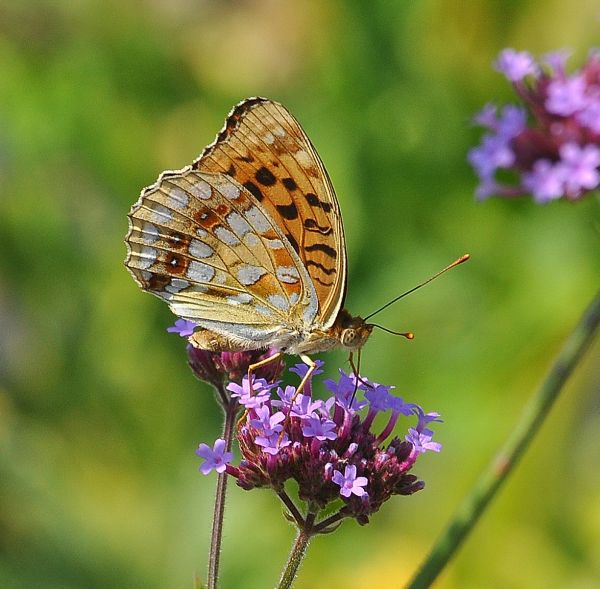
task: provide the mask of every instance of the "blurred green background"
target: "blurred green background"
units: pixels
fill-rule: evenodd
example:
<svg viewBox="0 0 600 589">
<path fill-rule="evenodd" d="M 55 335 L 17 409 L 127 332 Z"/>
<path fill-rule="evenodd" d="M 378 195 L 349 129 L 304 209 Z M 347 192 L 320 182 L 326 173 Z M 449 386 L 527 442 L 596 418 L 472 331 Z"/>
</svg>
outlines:
<svg viewBox="0 0 600 589">
<path fill-rule="evenodd" d="M 215 479 L 197 473 L 196 445 L 218 437 L 221 419 L 210 390 L 194 379 L 187 367 L 183 341 L 164 330 L 174 320 L 165 304 L 139 290 L 123 267 L 126 214 L 141 190 L 163 171 L 187 165 L 216 134 L 231 106 L 246 96 L 263 95 L 282 101 L 299 119 L 318 148 L 334 182 L 344 215 L 350 263 L 349 310 L 364 315 L 468 250 L 473 260 L 377 317 L 387 327 L 416 332 L 412 343 L 377 332 L 363 351 L 363 372 L 374 380 L 397 385 L 400 394 L 444 415 L 436 437 L 446 446 L 440 455 L 426 455 L 415 470 L 428 484 L 421 494 L 389 501 L 366 528 L 347 521 L 337 533 L 314 540 L 297 584 L 298 588 L 399 588 L 407 580 L 506 435 L 597 287 L 600 273 L 600 207 L 597 199 L 540 207 L 529 200 L 474 202 L 475 180 L 464 155 L 480 138 L 469 119 L 487 100 L 513 101 L 509 85 L 489 66 L 499 50 L 508 46 L 540 53 L 565 46 L 576 50 L 570 65 L 577 66 L 600 37 L 599 7 L 588 1 L 435 2 L 293 1 L 0 1 L 0 588 L 190 588 L 194 573 L 204 577 Z M 596 341 L 516 473 L 436 586 L 443 589 L 569 587 L 600 588 L 600 344 Z M 231 484 L 225 524 L 222 587 L 273 587 L 294 535 L 270 492 L 245 492 Z M 331 373 L 345 362 L 344 354 L 325 355 Z"/>
</svg>

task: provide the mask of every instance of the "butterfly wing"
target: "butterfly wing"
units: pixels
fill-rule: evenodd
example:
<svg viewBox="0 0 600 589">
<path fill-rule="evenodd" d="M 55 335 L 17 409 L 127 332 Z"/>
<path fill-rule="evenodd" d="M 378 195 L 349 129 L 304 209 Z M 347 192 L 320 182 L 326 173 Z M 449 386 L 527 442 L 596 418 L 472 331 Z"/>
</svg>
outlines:
<svg viewBox="0 0 600 589">
<path fill-rule="evenodd" d="M 297 254 L 278 225 L 247 190 L 230 176 L 204 172 L 187 167 L 180 171 L 163 173 L 155 184 L 145 189 L 129 214 L 130 224 L 126 240 L 128 250 L 125 264 L 140 287 L 167 301 L 173 312 L 180 317 L 188 319 L 245 347 L 260 347 L 270 342 L 278 330 L 294 331 L 312 325 L 318 310 L 318 303 L 311 279 Z"/>
<path fill-rule="evenodd" d="M 319 308 L 317 319 L 319 324 L 326 328 L 333 324 L 345 298 L 347 266 L 344 235 L 340 209 L 329 177 L 315 149 L 295 118 L 281 104 L 262 98 L 249 98 L 234 108 L 214 143 L 207 147 L 192 166 L 198 170 L 229 175 L 253 195 L 270 217 L 274 219 L 295 251 L 309 275 L 317 296 Z"/>
</svg>

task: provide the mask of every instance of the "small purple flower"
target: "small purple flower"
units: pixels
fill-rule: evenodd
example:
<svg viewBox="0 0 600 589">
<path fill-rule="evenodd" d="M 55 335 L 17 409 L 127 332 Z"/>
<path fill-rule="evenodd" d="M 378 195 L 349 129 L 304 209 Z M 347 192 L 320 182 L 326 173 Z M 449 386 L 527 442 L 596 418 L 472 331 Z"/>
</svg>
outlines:
<svg viewBox="0 0 600 589">
<path fill-rule="evenodd" d="M 481 178 L 490 179 L 498 168 L 507 168 L 511 166 L 516 158 L 508 142 L 502 137 L 494 135 L 486 135 L 482 140 L 481 145 L 470 150 L 468 154 L 468 160 Z"/>
<path fill-rule="evenodd" d="M 541 61 L 550 68 L 551 75 L 565 76 L 565 70 L 566 62 L 573 52 L 568 49 L 561 49 L 549 52 L 542 56 Z"/>
<path fill-rule="evenodd" d="M 226 469 L 227 464 L 231 462 L 233 455 L 232 453 L 226 451 L 226 444 L 225 440 L 220 438 L 216 440 L 212 449 L 207 444 L 201 443 L 195 453 L 205 460 L 199 469 L 202 474 L 207 475 L 214 469 L 218 473 L 223 473 Z"/>
<path fill-rule="evenodd" d="M 527 173 L 523 174 L 523 186 L 532 193 L 537 202 L 544 203 L 561 197 L 564 191 L 563 186 L 563 170 L 560 165 L 554 164 L 548 160 L 543 159 L 535 162 L 532 171 Z"/>
<path fill-rule="evenodd" d="M 547 96 L 545 104 L 547 110 L 551 113 L 565 117 L 569 116 L 584 108 L 587 102 L 585 97 L 586 81 L 583 76 L 576 76 L 564 79 L 556 79 L 549 83 L 547 87 Z"/>
<path fill-rule="evenodd" d="M 293 367 L 289 369 L 289 371 L 298 375 L 302 379 L 306 374 L 309 368 L 305 363 L 298 363 Z M 314 377 L 323 373 L 322 367 L 324 366 L 324 361 L 317 359 L 315 362 L 316 367 L 311 376 Z"/>
<path fill-rule="evenodd" d="M 181 319 L 177 319 L 174 325 L 169 327 L 166 331 L 170 333 L 176 333 L 182 337 L 186 338 L 192 335 L 197 325 L 195 322 L 179 318 Z"/>
<path fill-rule="evenodd" d="M 389 402 L 390 394 L 389 392 L 392 387 L 377 384 L 365 392 L 365 397 L 368 401 L 370 406 L 370 410 L 378 411 L 383 411 L 389 408 Z"/>
<path fill-rule="evenodd" d="M 440 452 L 442 447 L 441 443 L 433 442 L 432 440 L 433 434 L 428 430 L 420 432 L 413 428 L 409 428 L 409 434 L 406 435 L 405 439 L 412 444 L 415 452 L 419 454 L 429 451 Z"/>
<path fill-rule="evenodd" d="M 486 127 L 490 130 L 496 131 L 498 122 L 497 113 L 497 105 L 493 103 L 487 103 L 473 118 L 473 122 L 482 127 Z"/>
<path fill-rule="evenodd" d="M 581 147 L 575 143 L 566 143 L 560 147 L 561 162 L 561 166 L 567 193 L 572 196 L 576 197 L 584 190 L 591 190 L 597 187 L 600 181 L 600 175 L 598 171 L 600 164 L 600 148 L 592 144 Z"/>
<path fill-rule="evenodd" d="M 340 494 L 345 497 L 349 497 L 353 494 L 359 497 L 361 497 L 367 494 L 364 488 L 368 483 L 368 479 L 362 476 L 356 477 L 357 469 L 355 465 L 350 464 L 345 467 L 345 471 L 343 475 L 340 471 L 336 470 L 333 473 L 332 481 L 336 484 L 340 486 Z"/>
<path fill-rule="evenodd" d="M 263 452 L 273 455 L 278 454 L 281 449 L 286 447 L 292 444 L 286 432 L 282 437 L 280 433 L 272 433 L 271 435 L 261 436 L 257 436 L 254 441 L 257 445 L 262 447 Z"/>
<path fill-rule="evenodd" d="M 273 400 L 272 403 L 275 406 L 288 406 L 292 404 L 292 400 L 296 393 L 296 388 L 290 385 L 286 385 L 284 390 L 279 386 L 277 390 L 277 394 L 281 400 Z"/>
<path fill-rule="evenodd" d="M 327 389 L 335 395 L 337 404 L 345 410 L 351 413 L 358 411 L 366 405 L 366 401 L 358 401 L 356 394 L 357 390 L 364 389 L 364 385 L 359 381 L 357 386 L 357 380 L 353 374 L 347 374 L 340 368 L 340 378 L 338 382 L 328 379 L 323 382 Z"/>
<path fill-rule="evenodd" d="M 405 416 L 408 416 L 414 413 L 416 405 L 413 403 L 408 403 L 404 401 L 401 397 L 397 397 L 393 395 L 389 395 L 388 400 L 387 407 L 392 410 L 392 414 L 401 414 Z"/>
<path fill-rule="evenodd" d="M 531 54 L 525 51 L 519 52 L 510 48 L 501 51 L 494 65 L 496 70 L 502 73 L 512 82 L 518 82 L 528 75 L 537 76 L 539 73 L 539 68 Z"/>
<path fill-rule="evenodd" d="M 299 394 L 294 401 L 293 405 L 290 408 L 290 414 L 296 417 L 301 417 L 310 416 L 311 414 L 322 406 L 322 401 L 318 400 L 313 402 L 312 398 L 309 395 Z"/>
<path fill-rule="evenodd" d="M 253 378 L 251 387 L 247 375 L 242 379 L 242 386 L 235 383 L 231 383 L 225 388 L 231 392 L 231 398 L 238 398 L 238 402 L 243 405 L 248 409 L 259 407 L 270 399 L 270 391 L 277 383 L 269 384 L 266 380 Z"/>
<path fill-rule="evenodd" d="M 587 97 L 587 102 L 584 108 L 575 115 L 576 120 L 585 128 L 589 129 L 594 133 L 600 135 L 600 92 L 599 92 Z"/>
<path fill-rule="evenodd" d="M 421 407 L 413 404 L 413 411 L 418 417 L 418 423 L 415 429 L 419 432 L 430 432 L 432 431 L 425 428 L 430 423 L 435 423 L 433 422 L 442 423 L 443 421 L 439 413 L 435 412 L 424 413 Z"/>
<path fill-rule="evenodd" d="M 302 432 L 305 437 L 314 437 L 320 441 L 329 440 L 335 440 L 337 437 L 335 430 L 337 426 L 335 422 L 329 419 L 321 417 L 315 414 L 305 417 L 302 421 Z"/>
<path fill-rule="evenodd" d="M 285 416 L 281 411 L 271 415 L 269 407 L 262 406 L 255 409 L 255 414 L 257 415 L 257 419 L 251 419 L 250 423 L 254 428 L 262 430 L 262 436 L 271 436 L 272 434 L 282 432 L 283 426 L 279 424 L 285 420 Z"/>
</svg>

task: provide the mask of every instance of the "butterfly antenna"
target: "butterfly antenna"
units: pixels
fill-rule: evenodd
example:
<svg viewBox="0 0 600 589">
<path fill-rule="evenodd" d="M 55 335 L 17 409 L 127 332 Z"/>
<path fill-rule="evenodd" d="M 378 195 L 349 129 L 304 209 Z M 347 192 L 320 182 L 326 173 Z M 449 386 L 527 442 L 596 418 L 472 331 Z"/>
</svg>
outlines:
<svg viewBox="0 0 600 589">
<path fill-rule="evenodd" d="M 371 325 L 391 334 L 404 337 L 410 340 L 414 339 L 414 334 L 411 332 L 398 332 L 387 328 L 380 325 L 371 323 L 370 325 Z"/>
<path fill-rule="evenodd" d="M 429 283 L 444 273 L 458 265 L 466 261 L 470 258 L 470 254 L 465 254 L 459 258 L 432 276 L 423 282 L 396 297 L 375 311 L 364 318 L 365 321 L 387 308 L 399 300 Z"/>
</svg>

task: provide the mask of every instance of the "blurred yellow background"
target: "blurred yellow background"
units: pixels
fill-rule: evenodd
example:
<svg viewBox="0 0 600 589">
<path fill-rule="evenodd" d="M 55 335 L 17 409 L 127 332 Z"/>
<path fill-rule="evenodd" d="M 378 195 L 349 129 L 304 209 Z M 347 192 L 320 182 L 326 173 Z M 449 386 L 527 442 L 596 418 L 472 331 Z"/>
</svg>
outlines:
<svg viewBox="0 0 600 589">
<path fill-rule="evenodd" d="M 214 138 L 231 106 L 246 96 L 263 95 L 283 102 L 299 119 L 320 152 L 336 188 L 345 220 L 350 266 L 348 309 L 363 316 L 467 251 L 473 260 L 377 317 L 388 328 L 415 331 L 413 343 L 378 332 L 363 351 L 363 372 L 371 379 L 396 386 L 401 395 L 443 415 L 437 435 L 445 450 L 423 457 L 415 470 L 428 484 L 421 494 L 393 499 L 362 529 L 352 521 L 313 542 L 297 583 L 299 589 L 399 588 L 409 578 L 458 504 L 506 436 L 597 287 L 600 273 L 600 209 L 598 199 L 539 206 L 529 200 L 474 202 L 475 179 L 465 154 L 480 138 L 469 119 L 487 100 L 513 101 L 508 83 L 489 66 L 502 47 L 542 52 L 572 46 L 574 68 L 600 38 L 599 6 L 587 1 L 438 2 L 137 0 L 21 1 L 0 0 L 0 588 L 185 588 L 205 572 L 215 478 L 198 474 L 197 443 L 218 437 L 221 418 L 209 388 L 195 380 L 187 367 L 183 340 L 164 331 L 174 320 L 166 305 L 139 290 L 123 267 L 126 214 L 141 190 L 167 168 L 182 168 Z M 582 589 L 600 586 L 600 343 L 596 342 L 513 477 L 436 586 L 443 589 L 568 587 Z M 231 484 L 225 526 L 221 587 L 273 587 L 294 536 L 271 492 L 245 492 Z M 346 361 L 343 354 L 325 354 L 330 375 Z"/>
</svg>

